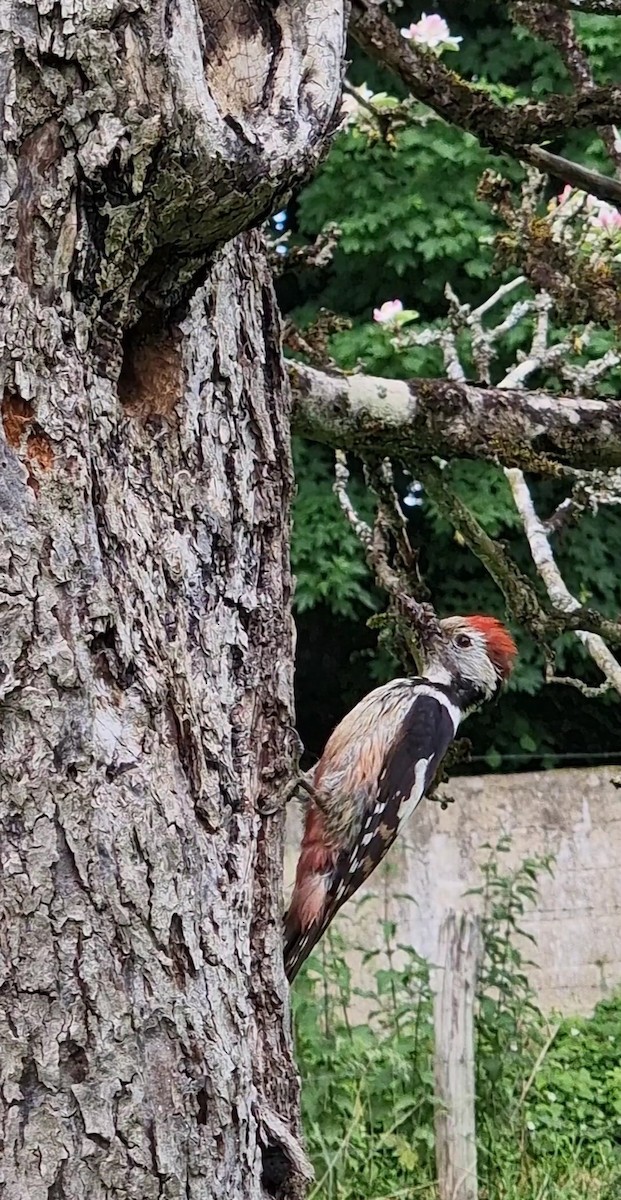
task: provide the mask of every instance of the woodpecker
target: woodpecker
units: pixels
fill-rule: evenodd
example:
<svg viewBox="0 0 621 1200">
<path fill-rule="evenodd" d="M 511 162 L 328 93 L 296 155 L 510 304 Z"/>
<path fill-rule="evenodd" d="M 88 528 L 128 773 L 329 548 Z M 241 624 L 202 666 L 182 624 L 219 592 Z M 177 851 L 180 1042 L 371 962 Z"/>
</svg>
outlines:
<svg viewBox="0 0 621 1200">
<path fill-rule="evenodd" d="M 487 700 L 494 698 L 510 675 L 518 649 L 502 623 L 491 616 L 453 616 L 440 621 L 440 637 L 433 640 L 424 655 L 422 675 L 397 679 L 370 692 L 348 713 L 333 732 L 306 785 L 310 795 L 292 899 L 285 917 L 284 958 L 287 978 L 291 981 L 342 905 L 358 890 L 384 857 L 406 821 L 430 787 L 462 720 Z"/>
</svg>

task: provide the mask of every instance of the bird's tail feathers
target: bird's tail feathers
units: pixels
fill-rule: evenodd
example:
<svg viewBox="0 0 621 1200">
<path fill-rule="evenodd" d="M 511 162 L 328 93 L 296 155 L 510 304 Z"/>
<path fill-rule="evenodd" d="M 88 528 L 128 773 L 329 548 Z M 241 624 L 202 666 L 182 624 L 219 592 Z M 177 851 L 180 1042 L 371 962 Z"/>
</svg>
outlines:
<svg viewBox="0 0 621 1200">
<path fill-rule="evenodd" d="M 318 910 L 314 919 L 309 922 L 303 922 L 298 905 L 293 901 L 285 916 L 284 923 L 284 960 L 286 978 L 291 983 L 321 937 L 330 919 L 330 908 L 325 906 L 326 888 L 325 877 L 317 877 L 317 892 L 319 892 L 319 883 L 323 884 L 324 903 Z"/>
<path fill-rule="evenodd" d="M 325 929 L 329 919 L 328 892 L 333 875 L 336 858 L 335 852 L 329 847 L 326 836 L 323 815 L 312 802 L 308 809 L 300 856 L 297 867 L 295 886 L 290 906 L 285 918 L 284 947 L 286 977 L 291 981 Z"/>
</svg>

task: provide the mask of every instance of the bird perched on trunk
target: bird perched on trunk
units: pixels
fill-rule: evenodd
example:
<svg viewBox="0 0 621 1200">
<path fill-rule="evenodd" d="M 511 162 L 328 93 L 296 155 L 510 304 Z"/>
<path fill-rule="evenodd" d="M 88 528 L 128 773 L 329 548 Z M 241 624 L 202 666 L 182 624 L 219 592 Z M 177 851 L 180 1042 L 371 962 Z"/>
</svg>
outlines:
<svg viewBox="0 0 621 1200">
<path fill-rule="evenodd" d="M 285 971 L 290 982 L 338 911 L 380 863 L 406 821 L 430 787 L 462 719 L 486 701 L 496 696 L 512 669 L 517 649 L 501 622 L 489 616 L 452 616 L 439 622 L 440 633 L 425 652 L 421 676 L 397 679 L 368 693 L 336 727 L 306 784 L 310 795 L 293 896 L 285 920 Z"/>
</svg>

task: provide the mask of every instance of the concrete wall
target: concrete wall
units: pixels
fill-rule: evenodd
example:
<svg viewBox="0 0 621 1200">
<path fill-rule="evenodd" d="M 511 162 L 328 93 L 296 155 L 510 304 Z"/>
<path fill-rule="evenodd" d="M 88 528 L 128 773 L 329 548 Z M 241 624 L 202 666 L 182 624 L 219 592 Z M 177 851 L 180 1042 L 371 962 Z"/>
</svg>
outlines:
<svg viewBox="0 0 621 1200">
<path fill-rule="evenodd" d="M 444 812 L 437 803 L 424 801 L 412 818 L 403 838 L 393 847 L 384 866 L 371 878 L 366 889 L 376 897 L 359 911 L 347 905 L 335 922 L 350 943 L 368 948 L 381 946 L 380 919 L 386 915 L 398 923 L 397 941 L 411 945 L 431 962 L 437 961 L 438 931 L 446 909 L 477 908 L 478 897 L 464 897 L 465 890 L 482 884 L 480 864 L 487 855 L 483 843 L 495 844 L 504 833 L 512 837 L 511 850 L 501 858 L 512 867 L 527 857 L 550 854 L 555 857 L 554 877 L 541 876 L 540 899 L 523 924 L 536 939 L 537 947 L 528 946 L 528 956 L 539 963 L 530 975 L 543 1009 L 588 1013 L 602 996 L 621 987 L 621 789 L 614 786 L 615 777 L 621 784 L 621 769 L 606 766 L 595 770 L 563 770 L 502 776 L 467 777 L 451 780 L 449 791 L 456 801 Z M 293 879 L 300 822 L 292 804 L 289 819 L 285 875 L 286 883 Z M 359 972 L 360 954 L 352 952 L 352 965 Z M 399 897 L 413 896 L 414 902 Z"/>
</svg>

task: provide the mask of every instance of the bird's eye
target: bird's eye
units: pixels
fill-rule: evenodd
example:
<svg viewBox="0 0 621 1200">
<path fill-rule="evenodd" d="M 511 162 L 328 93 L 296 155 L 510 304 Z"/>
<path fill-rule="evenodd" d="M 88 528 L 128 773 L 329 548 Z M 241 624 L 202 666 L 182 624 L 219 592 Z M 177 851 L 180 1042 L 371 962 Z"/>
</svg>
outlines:
<svg viewBox="0 0 621 1200">
<path fill-rule="evenodd" d="M 457 646 L 464 649 L 469 648 L 472 644 L 469 636 L 465 634 L 461 634 L 456 637 L 455 641 Z"/>
</svg>

